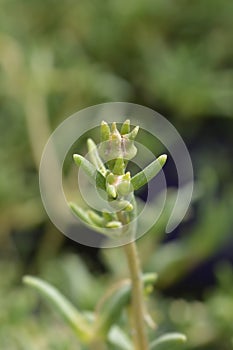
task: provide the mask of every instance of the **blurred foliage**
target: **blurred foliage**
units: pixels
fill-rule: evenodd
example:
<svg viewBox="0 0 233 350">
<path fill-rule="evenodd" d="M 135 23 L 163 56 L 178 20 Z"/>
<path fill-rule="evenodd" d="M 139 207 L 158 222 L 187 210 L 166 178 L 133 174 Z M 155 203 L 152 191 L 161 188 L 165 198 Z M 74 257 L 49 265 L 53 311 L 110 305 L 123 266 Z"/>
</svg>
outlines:
<svg viewBox="0 0 233 350">
<path fill-rule="evenodd" d="M 79 257 L 67 255 L 62 258 L 58 253 L 63 243 L 63 237 L 55 232 L 42 208 L 38 185 L 38 169 L 42 150 L 52 130 L 66 117 L 80 109 L 98 103 L 113 101 L 127 101 L 142 104 L 164 113 L 181 133 L 189 147 L 193 161 L 196 180 L 193 204 L 184 222 L 179 228 L 177 240 L 166 239 L 166 244 L 159 244 L 164 238 L 164 227 L 175 190 L 171 190 L 165 212 L 155 228 L 139 241 L 143 264 L 146 270 L 158 272 L 160 276 L 154 300 L 155 317 L 160 325 L 158 332 L 178 330 L 188 334 L 189 340 L 187 349 L 210 350 L 229 350 L 233 348 L 232 327 L 233 306 L 232 301 L 233 282 L 231 268 L 225 264 L 217 273 L 217 286 L 205 292 L 200 300 L 195 300 L 195 289 L 199 288 L 200 280 L 192 281 L 189 290 L 193 288 L 192 298 L 184 292 L 181 299 L 175 300 L 164 296 L 160 291 L 172 287 L 204 262 L 212 261 L 214 265 L 218 252 L 232 246 L 232 201 L 233 195 L 232 172 L 233 60 L 233 2 L 229 0 L 165 1 L 161 0 L 129 1 L 116 0 L 102 1 L 47 0 L 42 2 L 37 0 L 1 0 L 0 5 L 0 250 L 0 349 L 77 349 L 76 341 L 72 334 L 56 316 L 40 305 L 34 293 L 23 288 L 18 282 L 23 270 L 32 270 L 54 283 L 75 303 L 85 309 L 90 309 L 107 286 L 127 272 L 119 250 L 102 251 L 96 265 L 101 261 L 107 274 L 97 274 L 94 267 L 91 273 Z M 73 190 L 69 177 L 67 183 L 68 192 Z M 168 173 L 169 181 L 174 182 L 173 176 Z M 19 255 L 24 257 L 22 265 Z"/>
</svg>

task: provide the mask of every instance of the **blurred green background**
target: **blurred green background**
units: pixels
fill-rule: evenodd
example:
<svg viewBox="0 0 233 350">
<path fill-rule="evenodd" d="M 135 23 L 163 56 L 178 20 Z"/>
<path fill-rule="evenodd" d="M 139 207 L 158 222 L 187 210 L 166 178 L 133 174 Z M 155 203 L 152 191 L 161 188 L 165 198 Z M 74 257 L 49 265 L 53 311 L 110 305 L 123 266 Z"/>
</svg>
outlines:
<svg viewBox="0 0 233 350">
<path fill-rule="evenodd" d="M 229 0 L 166 0 L 125 1 L 119 0 L 100 1 L 48 0 L 0 0 L 0 349 L 12 350 L 63 349 L 77 349 L 76 338 L 57 316 L 42 302 L 34 292 L 22 286 L 21 277 L 25 272 L 43 277 L 57 286 L 80 307 L 88 310 L 93 307 L 105 288 L 114 281 L 128 272 L 118 250 L 99 251 L 70 242 L 52 226 L 42 206 L 38 183 L 38 169 L 42 150 L 50 134 L 63 120 L 76 111 L 94 104 L 115 101 L 125 101 L 145 105 L 163 114 L 178 129 L 189 149 L 193 162 L 195 177 L 195 189 L 192 205 L 187 216 L 177 231 L 168 237 L 164 235 L 166 211 L 155 228 L 138 242 L 145 270 L 158 272 L 160 277 L 151 301 L 155 319 L 159 324 L 158 333 L 177 330 L 186 333 L 189 339 L 186 350 L 233 350 L 233 240 L 232 236 L 233 184 L 232 179 L 233 135 L 233 2 Z M 168 182 L 173 184 L 173 174 L 169 174 Z M 67 178 L 67 188 L 72 191 L 71 183 Z M 173 189 L 168 198 L 174 197 Z"/>
</svg>

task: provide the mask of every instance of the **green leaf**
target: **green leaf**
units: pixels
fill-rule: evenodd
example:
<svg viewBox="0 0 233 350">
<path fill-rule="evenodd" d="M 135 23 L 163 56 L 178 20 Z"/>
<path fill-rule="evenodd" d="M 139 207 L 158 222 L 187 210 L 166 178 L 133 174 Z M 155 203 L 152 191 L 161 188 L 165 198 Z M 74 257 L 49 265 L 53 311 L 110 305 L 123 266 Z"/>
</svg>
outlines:
<svg viewBox="0 0 233 350">
<path fill-rule="evenodd" d="M 103 175 L 95 168 L 95 166 L 82 156 L 78 154 L 74 154 L 73 157 L 74 160 L 76 164 L 77 165 L 81 167 L 89 178 L 91 182 L 91 183 L 104 190 L 105 190 L 105 179 Z"/>
<path fill-rule="evenodd" d="M 96 212 L 92 210 L 88 210 L 87 213 L 88 216 L 94 225 L 96 225 L 100 227 L 103 227 L 105 223 L 105 219 L 100 215 Z"/>
<path fill-rule="evenodd" d="M 105 191 L 106 191 L 106 180 L 104 176 L 98 171 L 96 171 L 96 184 L 97 188 L 99 188 Z"/>
<path fill-rule="evenodd" d="M 80 341 L 84 342 L 84 343 L 88 342 L 91 338 L 93 333 L 91 327 L 88 323 L 84 316 L 74 307 L 72 303 L 65 298 L 57 289 L 48 283 L 38 278 L 30 276 L 24 276 L 22 282 L 36 289 L 40 294 L 46 298 L 49 304 L 53 305 L 66 322 L 75 332 Z"/>
<path fill-rule="evenodd" d="M 133 350 L 133 344 L 127 335 L 121 328 L 117 326 L 113 326 L 108 334 L 108 340 L 110 344 L 114 345 L 116 349 L 123 350 Z"/>
<path fill-rule="evenodd" d="M 106 217 L 107 216 L 103 217 L 103 221 L 99 219 L 101 219 L 101 217 L 97 217 L 98 214 L 90 210 L 84 210 L 73 202 L 70 202 L 69 205 L 74 214 L 81 219 L 83 223 L 85 223 L 88 228 L 93 230 L 109 238 L 114 237 L 119 237 L 122 231 L 121 229 L 122 225 L 119 221 L 111 220 L 115 218 L 114 217 L 108 216 L 109 220 L 111 218 L 110 224 L 109 226 L 106 222 L 106 226 L 103 226 L 104 222 L 107 220 Z"/>
<path fill-rule="evenodd" d="M 157 175 L 162 168 L 166 162 L 167 158 L 167 154 L 166 156 L 165 154 L 160 156 L 150 164 L 147 167 L 137 174 L 131 179 L 131 183 L 135 191 L 136 190 L 137 190 L 147 183 Z"/>
<path fill-rule="evenodd" d="M 113 197 L 111 198 L 116 198 L 117 196 L 117 194 L 115 186 L 108 183 L 106 185 L 106 189 L 108 196 Z"/>
<path fill-rule="evenodd" d="M 131 132 L 126 135 L 127 138 L 131 140 L 134 140 L 135 139 L 137 135 L 139 130 L 139 126 L 136 126 Z"/>
<path fill-rule="evenodd" d="M 104 121 L 102 121 L 101 126 L 101 141 L 104 142 L 109 140 L 110 136 L 110 129 L 108 124 Z"/>
<path fill-rule="evenodd" d="M 94 181 L 96 172 L 96 169 L 93 164 L 92 164 L 86 159 L 82 156 L 78 154 L 74 154 L 73 156 L 74 162 L 75 160 L 76 165 L 80 166 L 92 181 Z"/>
<path fill-rule="evenodd" d="M 123 175 L 125 172 L 125 166 L 124 159 L 122 158 L 117 158 L 115 162 L 114 168 L 113 169 L 113 173 L 119 175 Z"/>
<path fill-rule="evenodd" d="M 89 154 L 91 160 L 94 165 L 99 172 L 104 176 L 106 175 L 107 170 L 99 155 L 97 147 L 95 143 L 92 139 L 88 139 L 87 142 Z"/>
<path fill-rule="evenodd" d="M 128 304 L 130 300 L 131 290 L 131 280 L 126 280 L 121 282 L 114 287 L 112 289 L 106 296 L 99 307 L 96 328 L 96 332 L 101 335 L 105 336 L 109 331 L 112 326 L 116 323 L 121 313 L 123 308 Z M 144 289 L 148 288 L 149 285 L 153 285 L 157 279 L 157 275 L 153 273 L 143 274 L 142 278 L 144 285 Z"/>
<path fill-rule="evenodd" d="M 166 334 L 161 336 L 150 344 L 150 348 L 148 349 L 153 350 L 168 349 L 167 347 L 168 345 L 170 350 L 171 348 L 171 347 L 185 343 L 187 340 L 186 336 L 184 334 L 178 333 L 168 333 Z"/>
<path fill-rule="evenodd" d="M 122 125 L 121 129 L 121 133 L 120 131 L 121 135 L 128 134 L 130 131 L 130 120 L 128 119 L 126 120 L 125 121 Z"/>
<path fill-rule="evenodd" d="M 86 210 L 84 210 L 80 207 L 74 203 L 72 202 L 70 202 L 69 205 L 74 214 L 80 218 L 81 220 L 90 225 L 93 225 L 93 223 L 88 214 Z"/>
</svg>

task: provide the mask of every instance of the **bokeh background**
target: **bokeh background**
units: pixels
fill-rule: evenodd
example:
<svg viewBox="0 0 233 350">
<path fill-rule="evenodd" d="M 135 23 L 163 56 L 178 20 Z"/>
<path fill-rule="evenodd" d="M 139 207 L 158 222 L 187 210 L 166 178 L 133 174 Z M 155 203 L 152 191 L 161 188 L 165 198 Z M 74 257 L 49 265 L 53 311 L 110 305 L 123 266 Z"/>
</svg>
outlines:
<svg viewBox="0 0 233 350">
<path fill-rule="evenodd" d="M 176 231 L 168 236 L 164 234 L 166 212 L 154 229 L 138 242 L 145 270 L 158 272 L 160 276 L 152 300 L 155 320 L 160 324 L 157 333 L 177 330 L 186 333 L 189 340 L 186 346 L 187 350 L 229 350 L 233 348 L 233 236 L 233 184 L 232 180 L 233 134 L 233 2 L 229 0 L 159 0 L 131 1 L 113 0 L 105 1 L 43 0 L 0 0 L 0 348 L 6 350 L 77 349 L 76 338 L 60 319 L 34 292 L 22 286 L 21 277 L 26 273 L 42 276 L 55 285 L 80 308 L 91 309 L 107 286 L 122 276 L 127 275 L 127 269 L 119 251 L 114 249 L 102 251 L 81 246 L 65 238 L 50 222 L 41 203 L 38 182 L 38 169 L 42 150 L 50 134 L 63 120 L 76 111 L 97 103 L 123 101 L 145 105 L 163 114 L 177 129 L 186 143 L 192 158 L 195 176 L 195 188 L 192 205 L 185 219 Z M 172 186 L 176 183 L 173 171 L 167 171 L 167 181 Z M 67 177 L 67 189 L 73 191 L 73 182 Z M 176 188 L 170 194 L 171 201 Z"/>
</svg>

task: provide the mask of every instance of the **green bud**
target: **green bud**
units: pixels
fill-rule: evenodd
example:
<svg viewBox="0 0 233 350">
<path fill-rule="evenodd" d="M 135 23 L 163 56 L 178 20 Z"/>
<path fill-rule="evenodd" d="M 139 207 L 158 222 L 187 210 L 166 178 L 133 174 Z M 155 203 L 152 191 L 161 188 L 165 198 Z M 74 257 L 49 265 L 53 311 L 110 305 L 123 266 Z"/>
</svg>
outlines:
<svg viewBox="0 0 233 350">
<path fill-rule="evenodd" d="M 108 125 L 108 132 L 104 133 L 104 138 L 102 135 L 100 139 L 106 141 L 101 143 L 99 146 L 99 153 L 103 160 L 106 161 L 116 160 L 120 158 L 130 160 L 136 155 L 137 151 L 133 141 L 137 134 L 139 127 L 134 128 L 130 133 L 125 134 L 125 131 L 128 131 L 129 127 L 129 121 L 127 121 L 122 126 L 124 134 L 122 134 L 118 131 L 116 123 L 112 123 L 111 132 Z M 105 124 L 102 123 L 102 128 L 107 128 Z M 117 165 L 116 171 L 121 172 L 122 174 L 122 170 L 119 170 Z M 102 130 L 101 135 L 103 134 Z M 123 164 L 120 165 L 123 167 Z M 108 135 L 108 140 L 107 138 Z M 125 163 L 124 166 L 125 168 Z"/>
<path fill-rule="evenodd" d="M 125 135 L 128 139 L 133 140 L 135 139 L 137 135 L 139 130 L 139 126 L 136 126 L 131 132 L 126 135 Z"/>
<path fill-rule="evenodd" d="M 104 218 L 92 210 L 88 210 L 87 213 L 87 214 L 90 219 L 92 223 L 93 224 L 98 226 L 103 227 L 105 222 Z"/>
<path fill-rule="evenodd" d="M 116 159 L 113 170 L 113 173 L 119 175 L 123 175 L 125 171 L 125 165 L 124 160 L 123 158 L 120 158 Z"/>
<path fill-rule="evenodd" d="M 117 186 L 117 192 L 119 196 L 125 196 L 129 194 L 129 193 L 133 191 L 133 189 L 131 183 L 127 181 L 121 181 Z"/>
<path fill-rule="evenodd" d="M 133 188 L 131 184 L 130 173 L 130 172 L 125 173 L 127 174 L 121 175 L 116 175 L 112 173 L 110 173 L 106 178 L 106 182 L 108 187 L 110 185 L 115 187 L 115 189 L 114 194 L 116 191 L 116 195 L 118 195 L 121 197 L 126 196 L 132 192 L 133 192 Z M 111 187 L 110 189 L 111 193 L 113 191 Z M 117 196 L 113 197 L 116 198 L 116 197 Z"/>
<path fill-rule="evenodd" d="M 101 142 L 108 141 L 110 136 L 110 129 L 108 125 L 105 121 L 102 121 L 101 126 Z"/>
<path fill-rule="evenodd" d="M 133 211 L 134 207 L 133 206 L 129 201 L 128 203 L 124 209 L 125 211 L 129 212 Z"/>
<path fill-rule="evenodd" d="M 131 180 L 131 175 L 129 171 L 122 176 L 122 180 L 129 181 Z"/>
<path fill-rule="evenodd" d="M 121 131 L 121 135 L 128 134 L 130 131 L 130 120 L 128 119 L 122 124 Z"/>
<path fill-rule="evenodd" d="M 74 203 L 72 202 L 70 202 L 69 205 L 74 214 L 78 217 L 83 221 L 90 225 L 92 225 L 92 222 L 86 211 L 84 210 L 80 207 Z"/>
<path fill-rule="evenodd" d="M 117 128 L 116 122 L 113 122 L 111 126 L 111 131 L 113 135 L 113 133 L 120 134 Z"/>
<path fill-rule="evenodd" d="M 109 212 L 105 210 L 103 210 L 102 213 L 103 217 L 105 220 L 105 222 L 115 221 L 116 219 L 116 215 L 113 213 Z"/>
<path fill-rule="evenodd" d="M 107 223 L 106 226 L 108 228 L 118 228 L 122 227 L 122 223 L 119 221 L 111 221 Z"/>
<path fill-rule="evenodd" d="M 116 189 L 114 185 L 110 185 L 108 182 L 106 185 L 106 189 L 107 193 L 110 197 L 115 198 L 117 197 Z"/>
<path fill-rule="evenodd" d="M 113 173 L 109 173 L 109 175 L 107 175 L 106 179 L 107 183 L 111 184 L 111 185 L 115 183 L 116 179 L 116 177 Z"/>
<path fill-rule="evenodd" d="M 133 209 L 133 205 L 128 201 L 123 199 L 121 200 L 114 200 L 110 202 L 110 204 L 115 210 L 119 210 L 132 211 Z"/>
</svg>

